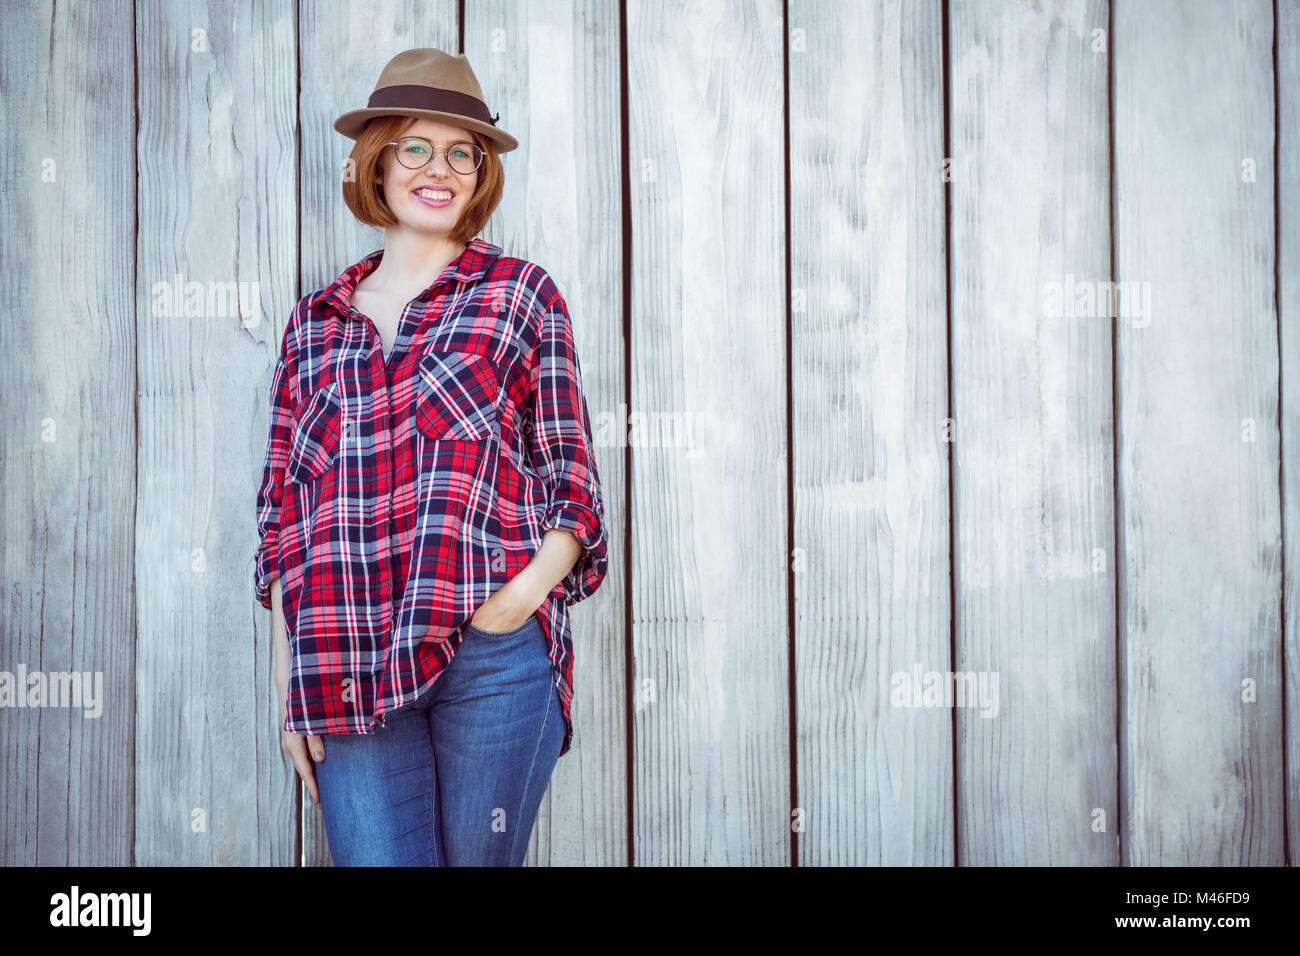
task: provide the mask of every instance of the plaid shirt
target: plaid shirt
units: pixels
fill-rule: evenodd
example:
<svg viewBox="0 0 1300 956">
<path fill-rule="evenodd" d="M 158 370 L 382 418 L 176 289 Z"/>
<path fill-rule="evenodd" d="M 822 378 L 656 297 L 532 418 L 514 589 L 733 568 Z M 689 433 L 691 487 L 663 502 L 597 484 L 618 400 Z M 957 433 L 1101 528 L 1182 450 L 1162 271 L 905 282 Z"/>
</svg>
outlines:
<svg viewBox="0 0 1300 956">
<path fill-rule="evenodd" d="M 375 326 L 350 306 L 351 292 L 381 261 L 380 249 L 344 271 L 332 284 L 299 300 L 288 323 L 272 380 L 269 441 L 256 506 L 260 543 L 254 557 L 256 600 L 270 609 L 270 582 L 278 573 L 292 659 L 285 730 L 303 733 L 371 733 L 395 709 L 426 690 L 450 662 L 476 609 L 532 559 L 547 528 L 571 530 L 584 547 L 580 558 L 535 613 L 545 632 L 566 728 L 561 755 L 572 746 L 572 644 L 568 607 L 595 592 L 607 571 L 607 532 L 589 419 L 567 307 L 551 277 L 537 264 L 503 255 L 500 247 L 477 238 L 404 310 L 391 354 L 385 360 Z"/>
</svg>

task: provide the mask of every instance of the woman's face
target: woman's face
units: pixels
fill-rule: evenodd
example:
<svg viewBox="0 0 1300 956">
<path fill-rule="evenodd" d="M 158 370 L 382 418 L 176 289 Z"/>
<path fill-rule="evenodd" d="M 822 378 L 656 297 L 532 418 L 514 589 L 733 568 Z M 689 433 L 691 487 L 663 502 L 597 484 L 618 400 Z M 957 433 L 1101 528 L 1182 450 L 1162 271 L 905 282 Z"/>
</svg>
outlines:
<svg viewBox="0 0 1300 956">
<path fill-rule="evenodd" d="M 468 174 L 459 173 L 448 165 L 446 151 L 436 148 L 434 157 L 420 169 L 411 169 L 399 162 L 396 147 L 386 147 L 382 153 L 384 198 L 401 226 L 425 233 L 445 235 L 451 232 L 474 192 L 482 167 Z M 396 136 L 395 141 L 411 135 L 421 137 L 436 147 L 448 147 L 457 143 L 473 144 L 474 140 L 467 129 L 426 119 L 418 119 Z"/>
</svg>

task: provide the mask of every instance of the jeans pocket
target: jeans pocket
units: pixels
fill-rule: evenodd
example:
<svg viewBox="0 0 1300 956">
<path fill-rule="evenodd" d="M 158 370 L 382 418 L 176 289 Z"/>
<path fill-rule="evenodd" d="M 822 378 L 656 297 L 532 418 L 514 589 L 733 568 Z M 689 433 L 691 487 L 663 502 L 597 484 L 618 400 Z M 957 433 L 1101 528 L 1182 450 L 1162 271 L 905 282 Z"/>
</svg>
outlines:
<svg viewBox="0 0 1300 956">
<path fill-rule="evenodd" d="M 540 628 L 540 624 L 537 620 L 536 613 L 530 615 L 528 619 L 516 628 L 506 631 L 495 631 L 487 630 L 471 623 L 467 624 L 468 629 L 474 631 L 479 634 L 492 638 L 513 636 L 536 627 Z"/>
</svg>

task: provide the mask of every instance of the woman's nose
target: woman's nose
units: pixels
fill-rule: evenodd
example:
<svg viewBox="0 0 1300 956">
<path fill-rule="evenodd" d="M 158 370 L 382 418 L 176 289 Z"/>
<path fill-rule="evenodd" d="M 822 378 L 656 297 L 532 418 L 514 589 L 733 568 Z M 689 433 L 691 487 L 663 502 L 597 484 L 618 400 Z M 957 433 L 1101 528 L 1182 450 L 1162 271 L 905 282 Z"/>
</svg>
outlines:
<svg viewBox="0 0 1300 956">
<path fill-rule="evenodd" d="M 435 166 L 441 162 L 441 170 L 437 171 L 441 174 L 452 172 L 447 161 L 447 155 L 445 151 L 439 150 L 435 150 L 434 155 L 429 161 L 424 168 L 427 175 L 432 176 L 435 174 Z"/>
</svg>

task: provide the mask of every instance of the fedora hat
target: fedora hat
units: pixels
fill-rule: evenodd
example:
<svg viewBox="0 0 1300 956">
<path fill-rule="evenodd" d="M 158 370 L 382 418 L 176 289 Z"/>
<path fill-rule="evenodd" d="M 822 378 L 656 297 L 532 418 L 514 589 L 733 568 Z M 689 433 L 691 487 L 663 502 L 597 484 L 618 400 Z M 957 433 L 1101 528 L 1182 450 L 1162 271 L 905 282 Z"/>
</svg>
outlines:
<svg viewBox="0 0 1300 956">
<path fill-rule="evenodd" d="M 356 139 L 370 119 L 377 116 L 400 115 L 446 122 L 472 130 L 492 140 L 501 154 L 516 149 L 519 141 L 496 126 L 500 113 L 493 117 L 484 101 L 481 88 L 465 56 L 449 54 L 434 48 L 418 48 L 404 51 L 391 59 L 382 71 L 365 108 L 345 112 L 334 121 L 334 129 L 348 138 Z"/>
</svg>

